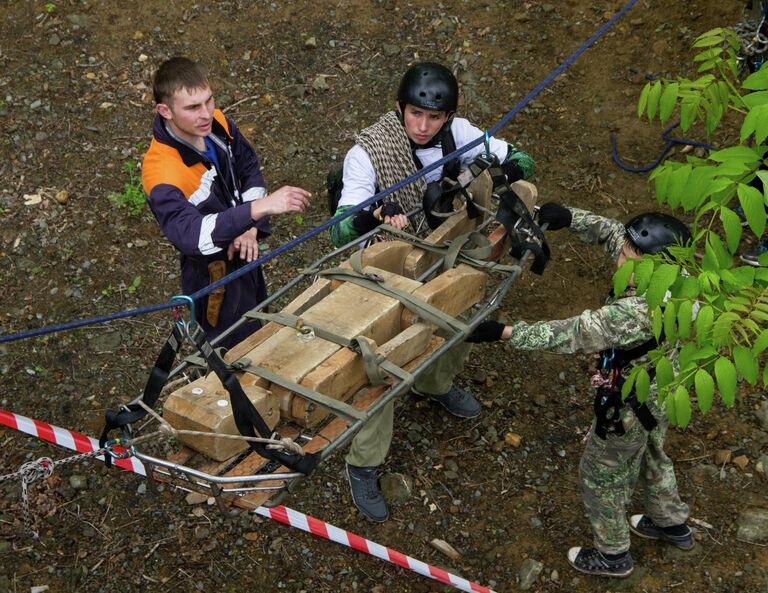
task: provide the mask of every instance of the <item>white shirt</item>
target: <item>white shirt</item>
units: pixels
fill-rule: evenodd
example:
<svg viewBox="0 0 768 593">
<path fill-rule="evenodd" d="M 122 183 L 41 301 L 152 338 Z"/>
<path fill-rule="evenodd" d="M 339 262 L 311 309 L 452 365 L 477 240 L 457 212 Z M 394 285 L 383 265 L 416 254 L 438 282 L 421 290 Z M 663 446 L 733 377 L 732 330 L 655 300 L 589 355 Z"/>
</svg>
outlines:
<svg viewBox="0 0 768 593">
<path fill-rule="evenodd" d="M 354 206 L 368 199 L 376 193 L 376 173 L 372 162 L 368 154 L 362 146 L 355 144 L 345 156 L 343 168 L 343 188 L 338 206 Z M 454 118 L 451 127 L 457 149 L 476 139 L 484 136 L 484 132 L 463 118 Z M 415 150 L 415 154 L 425 168 L 443 157 L 442 147 L 438 145 L 428 148 Z M 485 144 L 483 143 L 459 155 L 462 170 L 472 163 L 477 155 L 485 154 Z M 491 137 L 489 141 L 491 152 L 496 155 L 501 163 L 507 157 L 508 146 L 504 141 Z M 426 183 L 442 179 L 443 166 L 440 166 L 426 174 L 424 178 Z"/>
</svg>

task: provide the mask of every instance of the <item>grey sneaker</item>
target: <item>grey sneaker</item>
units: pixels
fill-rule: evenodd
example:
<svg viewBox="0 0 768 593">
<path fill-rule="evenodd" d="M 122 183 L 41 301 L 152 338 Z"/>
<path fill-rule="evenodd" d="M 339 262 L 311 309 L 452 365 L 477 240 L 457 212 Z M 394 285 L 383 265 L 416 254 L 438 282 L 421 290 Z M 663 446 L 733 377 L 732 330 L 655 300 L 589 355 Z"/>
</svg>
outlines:
<svg viewBox="0 0 768 593">
<path fill-rule="evenodd" d="M 641 537 L 649 539 L 659 540 L 673 545 L 683 550 L 689 550 L 693 548 L 695 544 L 694 534 L 695 530 L 686 525 L 687 532 L 679 535 L 670 534 L 667 530 L 656 525 L 649 516 L 637 514 L 630 517 L 630 528 L 632 532 Z"/>
<path fill-rule="evenodd" d="M 378 486 L 379 467 L 360 467 L 347 464 L 346 468 L 353 501 L 360 512 L 371 522 L 380 523 L 386 521 L 389 516 L 388 508 Z"/>
<path fill-rule="evenodd" d="M 759 257 L 768 251 L 768 240 L 766 240 L 757 245 L 755 248 L 742 254 L 740 258 L 743 262 L 753 266 L 760 266 Z"/>
<path fill-rule="evenodd" d="M 481 406 L 471 393 L 458 387 L 454 384 L 447 393 L 439 395 L 423 393 L 417 390 L 412 388 L 412 392 L 418 396 L 426 397 L 440 404 L 453 415 L 463 418 L 474 418 L 480 415 L 481 411 Z"/>
<path fill-rule="evenodd" d="M 621 578 L 629 576 L 632 572 L 634 568 L 634 562 L 630 553 L 628 552 L 619 558 L 611 560 L 607 558 L 598 550 L 593 548 L 573 547 L 568 552 L 568 559 L 573 568 L 583 573 L 611 577 L 617 577 Z"/>
</svg>

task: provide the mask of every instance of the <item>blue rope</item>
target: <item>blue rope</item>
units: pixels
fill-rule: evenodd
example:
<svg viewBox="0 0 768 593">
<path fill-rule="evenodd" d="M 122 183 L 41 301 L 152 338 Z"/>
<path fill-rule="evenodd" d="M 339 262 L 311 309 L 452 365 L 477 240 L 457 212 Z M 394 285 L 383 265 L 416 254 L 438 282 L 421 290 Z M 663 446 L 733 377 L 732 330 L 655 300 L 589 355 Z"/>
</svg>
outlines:
<svg viewBox="0 0 768 593">
<path fill-rule="evenodd" d="M 341 214 L 325 221 L 313 229 L 285 243 L 232 273 L 189 296 L 195 301 L 205 296 L 214 290 L 229 283 L 271 260 L 301 243 L 320 234 L 338 223 L 386 197 L 473 148 L 485 142 L 485 135 L 481 135 L 467 144 L 425 167 Z M 485 133 L 492 137 L 545 88 L 634 6 L 637 0 L 629 0 L 617 13 L 519 102 L 496 124 Z M 149 313 L 178 306 L 179 300 L 170 302 L 88 319 L 0 336 L 0 343 L 6 343 L 57 332 Z"/>
<path fill-rule="evenodd" d="M 667 142 L 665 146 L 655 161 L 648 165 L 641 167 L 631 167 L 622 162 L 618 155 L 617 143 L 615 135 L 611 133 L 612 155 L 613 159 L 617 166 L 624 171 L 636 173 L 642 173 L 647 172 L 657 167 L 675 144 L 687 145 L 691 146 L 704 148 L 709 151 L 714 151 L 718 149 L 705 143 L 690 140 L 683 138 L 677 138 L 669 137 L 669 132 L 679 126 L 679 121 L 665 128 L 662 133 L 662 140 Z"/>
</svg>

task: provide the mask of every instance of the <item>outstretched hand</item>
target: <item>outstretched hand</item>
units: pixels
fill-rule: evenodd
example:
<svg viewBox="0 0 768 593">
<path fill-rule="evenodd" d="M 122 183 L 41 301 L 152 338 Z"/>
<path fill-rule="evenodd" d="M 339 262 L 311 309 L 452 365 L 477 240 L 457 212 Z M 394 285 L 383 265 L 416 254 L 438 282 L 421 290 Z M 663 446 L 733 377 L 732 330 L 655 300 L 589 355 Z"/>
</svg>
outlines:
<svg viewBox="0 0 768 593">
<path fill-rule="evenodd" d="M 505 326 L 503 323 L 493 320 L 485 320 L 479 324 L 467 338 L 465 341 L 471 343 L 476 343 L 497 341 L 501 339 Z"/>
<path fill-rule="evenodd" d="M 256 220 L 266 215 L 270 215 L 288 213 L 303 213 L 308 206 L 311 196 L 310 192 L 298 187 L 288 186 L 283 186 L 263 198 L 253 201 L 251 207 L 252 218 Z"/>
<path fill-rule="evenodd" d="M 571 226 L 572 214 L 569 209 L 555 202 L 547 202 L 540 207 L 538 211 L 538 222 L 541 227 L 545 222 L 548 226 L 547 230 L 557 230 Z"/>
</svg>

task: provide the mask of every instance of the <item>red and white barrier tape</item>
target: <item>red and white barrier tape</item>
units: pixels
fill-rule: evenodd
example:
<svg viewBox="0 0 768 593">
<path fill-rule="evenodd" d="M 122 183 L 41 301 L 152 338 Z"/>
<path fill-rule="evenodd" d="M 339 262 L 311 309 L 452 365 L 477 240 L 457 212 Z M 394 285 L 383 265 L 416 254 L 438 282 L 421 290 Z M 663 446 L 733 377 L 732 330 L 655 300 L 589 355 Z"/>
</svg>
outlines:
<svg viewBox="0 0 768 593">
<path fill-rule="evenodd" d="M 89 453 L 101 449 L 97 440 L 77 432 L 68 430 L 0 409 L 0 423 L 16 430 L 33 436 L 40 439 L 80 453 Z M 122 469 L 133 472 L 142 476 L 146 476 L 146 470 L 143 464 L 135 457 L 124 459 L 113 459 L 113 464 Z M 96 459 L 104 460 L 104 455 L 98 455 Z"/>
<path fill-rule="evenodd" d="M 468 593 L 495 593 L 491 589 L 477 584 L 362 537 L 287 507 L 281 505 L 270 508 L 261 506 L 255 509 L 255 513 L 379 558 Z M 16 430 L 57 445 L 81 453 L 88 453 L 99 449 L 98 441 L 83 434 L 58 427 L 0 409 L 0 423 Z M 146 470 L 143 464 L 133 456 L 127 459 L 114 459 L 112 463 L 121 468 L 146 477 Z M 103 460 L 103 455 L 96 457 Z"/>
<path fill-rule="evenodd" d="M 276 520 L 294 527 L 392 563 L 468 593 L 495 593 L 490 589 L 480 585 L 386 547 L 347 531 L 284 506 L 276 506 L 268 509 L 262 506 L 255 509 L 254 513 Z"/>
</svg>

